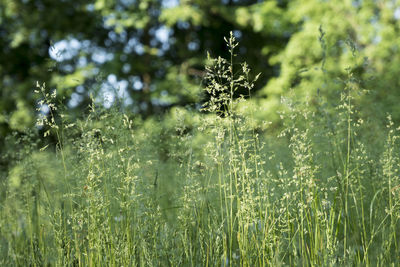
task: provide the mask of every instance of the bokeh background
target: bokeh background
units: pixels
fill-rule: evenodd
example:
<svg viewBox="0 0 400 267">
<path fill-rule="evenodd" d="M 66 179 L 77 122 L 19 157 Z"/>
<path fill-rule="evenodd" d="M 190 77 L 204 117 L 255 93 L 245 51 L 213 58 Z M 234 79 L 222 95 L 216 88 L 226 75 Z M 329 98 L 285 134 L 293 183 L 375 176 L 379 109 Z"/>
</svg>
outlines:
<svg viewBox="0 0 400 267">
<path fill-rule="evenodd" d="M 57 91 L 58 102 L 65 107 L 72 117 L 86 112 L 91 97 L 106 107 L 118 105 L 126 111 L 146 119 L 153 116 L 165 116 L 173 106 L 197 110 L 206 99 L 202 89 L 207 52 L 214 56 L 226 56 L 228 52 L 223 38 L 231 31 L 240 43 L 237 51 L 238 61 L 246 61 L 251 67 L 254 74 L 262 73 L 255 87 L 250 106 L 263 107 L 255 116 L 260 120 L 276 121 L 281 97 L 293 91 L 300 97 L 338 97 L 342 85 L 337 80 L 346 76 L 346 67 L 357 65 L 356 75 L 369 83 L 362 84 L 369 93 L 367 97 L 360 98 L 360 107 L 371 116 L 385 117 L 388 111 L 396 122 L 400 117 L 400 94 L 399 85 L 400 61 L 399 52 L 400 4 L 396 0 L 202 0 L 0 0 L 0 147 L 4 147 L 4 138 L 13 131 L 24 132 L 26 128 L 34 125 L 36 114 L 49 112 L 45 107 L 37 111 L 37 96 L 33 93 L 37 82 Z"/>
</svg>

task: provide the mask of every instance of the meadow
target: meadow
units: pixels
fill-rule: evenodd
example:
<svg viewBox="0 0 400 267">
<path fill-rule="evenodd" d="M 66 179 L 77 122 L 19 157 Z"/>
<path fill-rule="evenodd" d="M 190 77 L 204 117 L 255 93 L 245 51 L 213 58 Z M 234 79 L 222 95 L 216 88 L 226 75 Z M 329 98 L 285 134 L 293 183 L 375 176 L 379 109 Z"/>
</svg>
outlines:
<svg viewBox="0 0 400 267">
<path fill-rule="evenodd" d="M 71 119 L 64 107 L 56 103 L 56 93 L 39 82 L 35 92 L 41 96 L 39 111 L 48 106 L 48 113 L 40 113 L 35 128 L 8 137 L 9 149 L 1 156 L 13 163 L 9 171 L 1 173 L 0 266 L 396 266 L 400 260 L 400 227 L 399 128 L 388 113 L 385 121 L 377 120 L 359 111 L 361 97 L 368 97 L 350 66 L 340 84 L 341 88 L 335 99 L 312 94 L 303 101 L 293 92 L 292 97 L 282 98 L 279 119 L 273 122 L 258 120 L 256 116 L 258 110 L 267 107 L 257 106 L 251 100 L 252 89 L 258 78 L 245 63 L 235 63 L 236 39 L 232 35 L 226 40 L 231 58 L 210 58 L 206 70 L 204 93 L 209 100 L 199 109 L 177 107 L 170 110 L 167 116 L 145 120 L 126 113 L 117 106 L 106 109 L 94 101 L 78 121 Z"/>
</svg>

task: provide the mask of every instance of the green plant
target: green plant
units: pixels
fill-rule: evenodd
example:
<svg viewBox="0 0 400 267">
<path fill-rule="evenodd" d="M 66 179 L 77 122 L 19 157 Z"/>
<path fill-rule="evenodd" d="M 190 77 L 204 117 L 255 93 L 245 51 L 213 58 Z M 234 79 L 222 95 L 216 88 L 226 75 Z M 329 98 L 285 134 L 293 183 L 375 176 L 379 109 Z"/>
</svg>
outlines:
<svg viewBox="0 0 400 267">
<path fill-rule="evenodd" d="M 0 224 L 0 265 L 115 266 L 323 266 L 347 265 L 386 266 L 398 262 L 400 201 L 399 158 L 399 129 L 388 115 L 387 127 L 381 121 L 371 121 L 358 111 L 358 94 L 363 93 L 362 82 L 354 73 L 358 65 L 347 68 L 347 77 L 342 79 L 341 98 L 336 100 L 310 95 L 305 102 L 299 101 L 296 91 L 281 100 L 280 135 L 274 136 L 276 129 L 269 129 L 267 121 L 262 127 L 256 124 L 254 108 L 247 104 L 258 75 L 253 78 L 247 63 L 235 64 L 236 41 L 232 33 L 226 41 L 230 55 L 229 59 L 208 57 L 205 94 L 208 99 L 200 111 L 174 108 L 160 120 L 153 118 L 145 120 L 121 112 L 116 108 L 106 109 L 93 100 L 86 115 L 73 122 L 55 103 L 56 95 L 41 84 L 36 90 L 42 95 L 38 126 L 31 131 L 9 137 L 11 147 L 19 149 L 2 155 L 14 163 L 2 181 Z M 38 133 L 53 137 L 45 146 Z M 321 28 L 320 42 L 325 50 L 324 33 Z M 378 130 L 374 136 L 367 131 L 372 127 Z M 357 57 L 356 50 L 350 50 L 352 56 Z M 326 84 L 327 76 L 320 82 Z"/>
</svg>

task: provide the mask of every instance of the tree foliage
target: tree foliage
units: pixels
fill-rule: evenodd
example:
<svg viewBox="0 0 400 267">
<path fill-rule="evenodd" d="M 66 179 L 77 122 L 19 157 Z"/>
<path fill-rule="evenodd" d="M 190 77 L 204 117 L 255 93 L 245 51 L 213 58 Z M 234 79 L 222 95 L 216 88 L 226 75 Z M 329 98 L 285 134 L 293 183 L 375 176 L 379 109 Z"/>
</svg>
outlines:
<svg viewBox="0 0 400 267">
<path fill-rule="evenodd" d="M 57 88 L 61 101 L 67 103 L 71 98 L 76 99 L 74 107 L 78 112 L 88 105 L 90 92 L 96 97 L 101 96 L 111 75 L 111 87 L 119 86 L 126 88 L 125 95 L 130 97 L 132 104 L 132 111 L 147 116 L 163 111 L 171 106 L 192 104 L 201 101 L 200 83 L 203 76 L 206 51 L 210 51 L 214 54 L 223 54 L 225 47 L 222 38 L 233 29 L 242 43 L 241 54 L 254 64 L 256 69 L 264 73 L 264 84 L 273 73 L 275 68 L 268 63 L 269 54 L 281 50 L 288 40 L 288 36 L 283 36 L 280 29 L 282 9 L 277 2 L 259 3 L 247 0 L 237 1 L 172 1 L 158 0 L 76 1 L 22 0 L 10 1 L 4 0 L 0 2 L 1 18 L 0 33 L 2 37 L 0 46 L 2 95 L 0 106 L 2 127 L 2 136 L 11 129 L 22 129 L 33 121 L 32 117 L 36 99 L 32 93 L 36 81 L 46 82 L 53 88 Z M 265 21 L 259 17 L 273 15 Z M 267 43 L 269 49 L 260 49 Z"/>
<path fill-rule="evenodd" d="M 50 88 L 57 88 L 59 100 L 68 106 L 72 113 L 79 114 L 89 105 L 91 95 L 98 100 L 106 92 L 116 95 L 109 101 L 121 103 L 124 97 L 125 108 L 146 118 L 154 114 L 160 114 L 174 106 L 193 106 L 206 100 L 200 89 L 203 78 L 207 50 L 214 55 L 227 55 L 223 38 L 232 30 L 240 43 L 239 59 L 245 59 L 256 73 L 263 72 L 255 88 L 253 106 L 263 106 L 264 112 L 257 113 L 260 119 L 273 120 L 280 105 L 280 98 L 293 89 L 298 95 L 307 96 L 320 94 L 328 98 L 337 94 L 341 86 L 333 77 L 345 77 L 347 68 L 352 68 L 352 75 L 370 80 L 364 87 L 372 92 L 373 97 L 359 101 L 365 107 L 393 112 L 395 121 L 400 118 L 400 111 L 397 102 L 400 96 L 398 91 L 399 81 L 399 28 L 400 8 L 398 0 L 347 0 L 343 1 L 297 0 L 288 1 L 282 0 L 259 1 L 253 0 L 139 0 L 67 0 L 63 1 L 41 0 L 0 0 L 0 74 L 1 80 L 0 121 L 2 138 L 12 130 L 22 131 L 34 121 L 36 100 L 33 91 L 37 81 L 46 82 Z M 372 75 L 379 78 L 371 81 Z"/>
</svg>

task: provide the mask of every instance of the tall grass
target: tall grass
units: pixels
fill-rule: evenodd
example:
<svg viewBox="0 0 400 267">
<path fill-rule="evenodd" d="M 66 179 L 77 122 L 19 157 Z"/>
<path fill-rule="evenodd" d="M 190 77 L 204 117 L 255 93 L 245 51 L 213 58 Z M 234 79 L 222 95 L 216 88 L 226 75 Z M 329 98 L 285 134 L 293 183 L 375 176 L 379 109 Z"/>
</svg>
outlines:
<svg viewBox="0 0 400 267">
<path fill-rule="evenodd" d="M 24 134 L 9 137 L 9 143 L 15 143 L 18 150 L 2 155 L 12 160 L 12 169 L 2 177 L 0 227 L 0 266 L 275 266 L 396 265 L 400 259 L 399 240 L 400 191 L 399 170 L 399 130 L 388 115 L 387 123 L 367 121 L 357 110 L 357 97 L 362 90 L 350 67 L 344 82 L 340 100 L 328 100 L 335 109 L 328 109 L 323 97 L 310 96 L 310 102 L 298 103 L 295 96 L 283 99 L 279 133 L 258 126 L 252 114 L 258 110 L 249 99 L 258 75 L 254 77 L 246 63 L 235 64 L 236 41 L 232 34 L 226 41 L 231 58 L 208 59 L 205 93 L 209 100 L 200 112 L 176 108 L 161 121 L 150 119 L 146 121 L 123 114 L 116 109 L 107 110 L 92 104 L 87 111 L 88 116 L 73 122 L 55 106 L 55 92 L 49 92 L 45 85 L 38 85 L 37 92 L 42 98 L 40 104 L 48 106 L 49 112 L 40 116 L 36 128 Z M 42 144 L 38 134 L 55 136 L 56 143 Z M 369 134 L 372 125 L 380 131 Z"/>
</svg>

